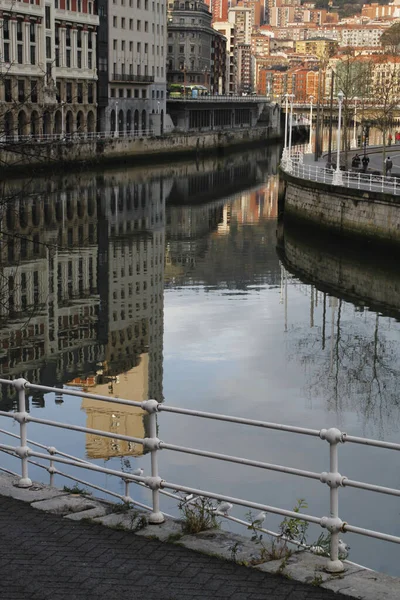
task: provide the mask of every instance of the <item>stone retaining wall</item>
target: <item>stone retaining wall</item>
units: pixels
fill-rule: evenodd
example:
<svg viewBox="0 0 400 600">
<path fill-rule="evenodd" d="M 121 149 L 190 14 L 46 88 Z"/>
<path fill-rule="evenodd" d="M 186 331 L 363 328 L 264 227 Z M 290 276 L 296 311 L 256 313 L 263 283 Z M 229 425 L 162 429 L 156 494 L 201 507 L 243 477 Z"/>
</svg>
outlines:
<svg viewBox="0 0 400 600">
<path fill-rule="evenodd" d="M 62 143 L 58 142 L 34 142 L 16 143 L 0 150 L 0 159 L 4 169 L 18 168 L 26 165 L 47 167 L 51 165 L 74 163 L 89 163 L 96 164 L 111 161 L 119 162 L 141 160 L 152 160 L 156 155 L 161 156 L 178 155 L 197 154 L 220 151 L 236 146 L 253 144 L 259 142 L 277 140 L 277 133 L 265 127 L 257 127 L 252 129 L 245 129 L 217 132 L 199 132 L 188 134 L 180 133 L 151 138 L 113 138 L 87 141 L 83 142 L 74 141 Z"/>
<path fill-rule="evenodd" d="M 344 235 L 352 237 L 358 236 L 372 238 L 391 243 L 400 243 L 400 198 L 388 194 L 345 188 L 317 182 L 299 179 L 281 171 L 281 177 L 285 180 L 284 212 L 288 217 L 306 220 Z"/>
</svg>

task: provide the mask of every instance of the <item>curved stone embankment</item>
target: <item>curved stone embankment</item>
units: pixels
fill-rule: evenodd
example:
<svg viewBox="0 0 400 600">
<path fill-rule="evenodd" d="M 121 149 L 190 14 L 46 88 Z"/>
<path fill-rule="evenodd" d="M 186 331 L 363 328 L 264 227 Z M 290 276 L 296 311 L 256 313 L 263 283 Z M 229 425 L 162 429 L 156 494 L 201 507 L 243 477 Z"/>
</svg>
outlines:
<svg viewBox="0 0 400 600">
<path fill-rule="evenodd" d="M 15 169 L 28 166 L 46 169 L 53 165 L 99 164 L 115 162 L 119 163 L 152 162 L 157 158 L 167 158 L 173 156 L 204 155 L 210 153 L 227 151 L 231 148 L 275 141 L 279 138 L 279 132 L 273 131 L 267 127 L 256 127 L 233 130 L 183 133 L 174 133 L 158 137 L 112 138 L 82 141 L 52 142 L 28 142 L 11 144 L 0 149 L 0 156 L 3 173 Z"/>
<path fill-rule="evenodd" d="M 279 254 L 284 265 L 293 275 L 325 292 L 356 304 L 367 306 L 376 311 L 398 319 L 400 314 L 400 271 L 395 257 L 388 253 L 377 252 L 374 248 L 367 247 L 363 244 L 351 244 L 334 236 L 318 236 L 315 229 L 300 229 L 292 224 L 285 226 L 279 234 Z"/>
<path fill-rule="evenodd" d="M 347 188 L 341 188 L 328 184 L 297 178 L 281 170 L 281 177 L 285 184 L 284 197 L 284 216 L 292 219 L 308 221 L 321 227 L 352 238 L 360 237 L 385 243 L 400 244 L 400 196 L 394 196 L 390 194 Z"/>
</svg>

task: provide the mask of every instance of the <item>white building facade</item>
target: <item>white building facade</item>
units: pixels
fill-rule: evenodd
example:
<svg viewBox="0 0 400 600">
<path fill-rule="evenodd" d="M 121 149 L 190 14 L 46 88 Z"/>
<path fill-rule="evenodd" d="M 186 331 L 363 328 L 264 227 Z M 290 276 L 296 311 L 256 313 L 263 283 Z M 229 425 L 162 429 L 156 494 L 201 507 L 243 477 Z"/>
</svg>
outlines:
<svg viewBox="0 0 400 600">
<path fill-rule="evenodd" d="M 0 114 L 0 131 L 3 136 L 17 140 L 26 136 L 39 137 L 56 134 L 63 135 L 82 134 L 96 129 L 96 87 L 97 79 L 96 36 L 99 19 L 97 15 L 95 2 L 91 0 L 78 0 L 72 4 L 70 0 L 38 0 L 11 2 L 7 0 L 0 0 L 0 42 L 1 94 L 2 106 Z"/>
<path fill-rule="evenodd" d="M 98 102 L 100 130 L 119 136 L 129 134 L 146 135 L 152 132 L 161 133 L 164 128 L 164 120 L 166 108 L 166 69 L 165 65 L 166 31 L 166 5 L 164 0 L 98 0 L 99 13 L 101 18 L 99 33 L 98 61 L 99 79 L 99 95 Z"/>
</svg>

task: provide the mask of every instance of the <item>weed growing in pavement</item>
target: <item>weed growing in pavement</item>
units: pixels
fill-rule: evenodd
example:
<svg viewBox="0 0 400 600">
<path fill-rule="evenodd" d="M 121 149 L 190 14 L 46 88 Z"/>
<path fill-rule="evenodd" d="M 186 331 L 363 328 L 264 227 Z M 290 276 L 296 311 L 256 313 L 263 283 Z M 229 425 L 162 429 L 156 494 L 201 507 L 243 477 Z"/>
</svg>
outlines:
<svg viewBox="0 0 400 600">
<path fill-rule="evenodd" d="M 91 492 L 85 489 L 80 487 L 76 484 L 72 487 L 71 487 L 64 485 L 63 490 L 64 491 L 68 493 L 74 494 L 85 495 L 91 495 Z"/>
<path fill-rule="evenodd" d="M 213 529 L 219 528 L 220 524 L 217 519 L 215 514 L 213 505 L 210 499 L 203 497 L 198 497 L 189 502 L 185 501 L 180 502 L 178 506 L 183 518 L 182 527 L 184 533 L 189 534 L 194 534 Z"/>
</svg>

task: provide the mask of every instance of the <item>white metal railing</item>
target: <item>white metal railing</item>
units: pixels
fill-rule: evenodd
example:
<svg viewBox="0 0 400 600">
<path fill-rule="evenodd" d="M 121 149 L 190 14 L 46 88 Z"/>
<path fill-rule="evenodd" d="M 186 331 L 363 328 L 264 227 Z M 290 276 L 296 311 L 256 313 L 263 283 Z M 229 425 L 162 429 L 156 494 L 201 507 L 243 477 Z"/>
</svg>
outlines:
<svg viewBox="0 0 400 600">
<path fill-rule="evenodd" d="M 51 142 L 67 143 L 76 142 L 80 143 L 93 140 L 127 138 L 131 139 L 145 137 L 152 137 L 154 134 L 154 130 L 150 129 L 143 130 L 133 130 L 120 132 L 116 131 L 108 132 L 76 132 L 72 134 L 50 134 L 20 135 L 16 134 L 12 135 L 0 135 L 0 144 L 30 143 Z"/>
<path fill-rule="evenodd" d="M 400 444 L 348 435 L 336 428 L 318 430 L 304 427 L 299 427 L 170 406 L 153 400 L 138 402 L 93 394 L 74 389 L 63 389 L 33 384 L 24 379 L 8 380 L 0 379 L 0 385 L 13 386 L 18 393 L 18 411 L 11 413 L 0 410 L 0 416 L 19 422 L 19 436 L 1 428 L 0 432 L 20 441 L 18 445 L 0 443 L 0 450 L 19 459 L 21 463 L 21 475 L 18 482 L 18 486 L 29 488 L 32 484 L 29 474 L 29 463 L 47 470 L 50 475 L 50 483 L 54 484 L 54 476 L 58 474 L 116 497 L 150 512 L 149 523 L 162 523 L 165 515 L 160 508 L 160 494 L 182 501 L 181 493 L 202 497 L 317 524 L 330 532 L 330 555 L 326 568 L 331 572 L 341 572 L 344 568 L 339 553 L 339 534 L 349 532 L 400 544 L 400 537 L 350 524 L 339 517 L 339 488 L 355 488 L 400 497 L 400 490 L 350 479 L 339 472 L 339 444 L 346 443 L 364 445 L 394 451 L 400 451 Z M 330 490 L 329 516 L 320 517 L 268 505 L 237 497 L 233 497 L 213 491 L 200 489 L 165 480 L 160 477 L 158 467 L 158 453 L 161 449 L 194 455 L 312 479 L 328 486 Z M 309 436 L 326 441 L 329 445 L 330 470 L 321 473 L 189 447 L 161 441 L 157 436 L 157 415 L 164 412 L 231 423 L 294 434 Z M 35 417 L 26 411 L 26 390 L 64 394 L 97 401 L 137 407 L 147 412 L 149 417 L 149 437 L 141 438 Z M 141 444 L 151 454 L 151 475 L 145 476 L 142 469 L 129 473 L 97 465 L 28 439 L 27 434 L 28 423 L 34 423 Z M 125 482 L 125 494 L 119 494 L 59 470 L 56 465 L 68 465 L 89 471 L 96 471 L 114 476 Z M 151 490 L 152 498 L 151 506 L 137 501 L 130 494 L 130 483 L 136 483 Z M 218 505 L 214 510 L 217 515 L 248 526 L 248 522 L 228 515 L 229 510 L 218 510 Z M 258 529 L 276 537 L 284 538 L 279 534 L 263 529 L 261 523 Z M 0 470 L 10 473 L 17 474 L 0 466 Z M 297 541 L 298 547 L 306 545 Z M 44 463 L 31 459 L 41 459 Z M 34 451 L 33 446 L 40 449 Z"/>
<path fill-rule="evenodd" d="M 326 166 L 305 164 L 302 152 L 293 151 L 289 157 L 289 152 L 284 150 L 281 161 L 281 168 L 286 172 L 301 179 L 319 182 L 349 188 L 379 192 L 395 195 L 400 195 L 400 180 L 395 176 L 385 176 L 380 174 L 368 173 L 357 171 L 341 171 L 337 172 L 335 168 Z"/>
<path fill-rule="evenodd" d="M 250 103 L 248 102 L 257 103 L 268 103 L 271 101 L 269 97 L 265 96 L 254 96 L 250 95 L 246 96 L 232 95 L 201 95 L 197 96 L 189 96 L 176 98 L 174 97 L 168 97 L 167 100 L 169 102 L 185 102 L 189 101 L 198 102 L 208 103 L 213 102 L 229 102 Z"/>
</svg>

